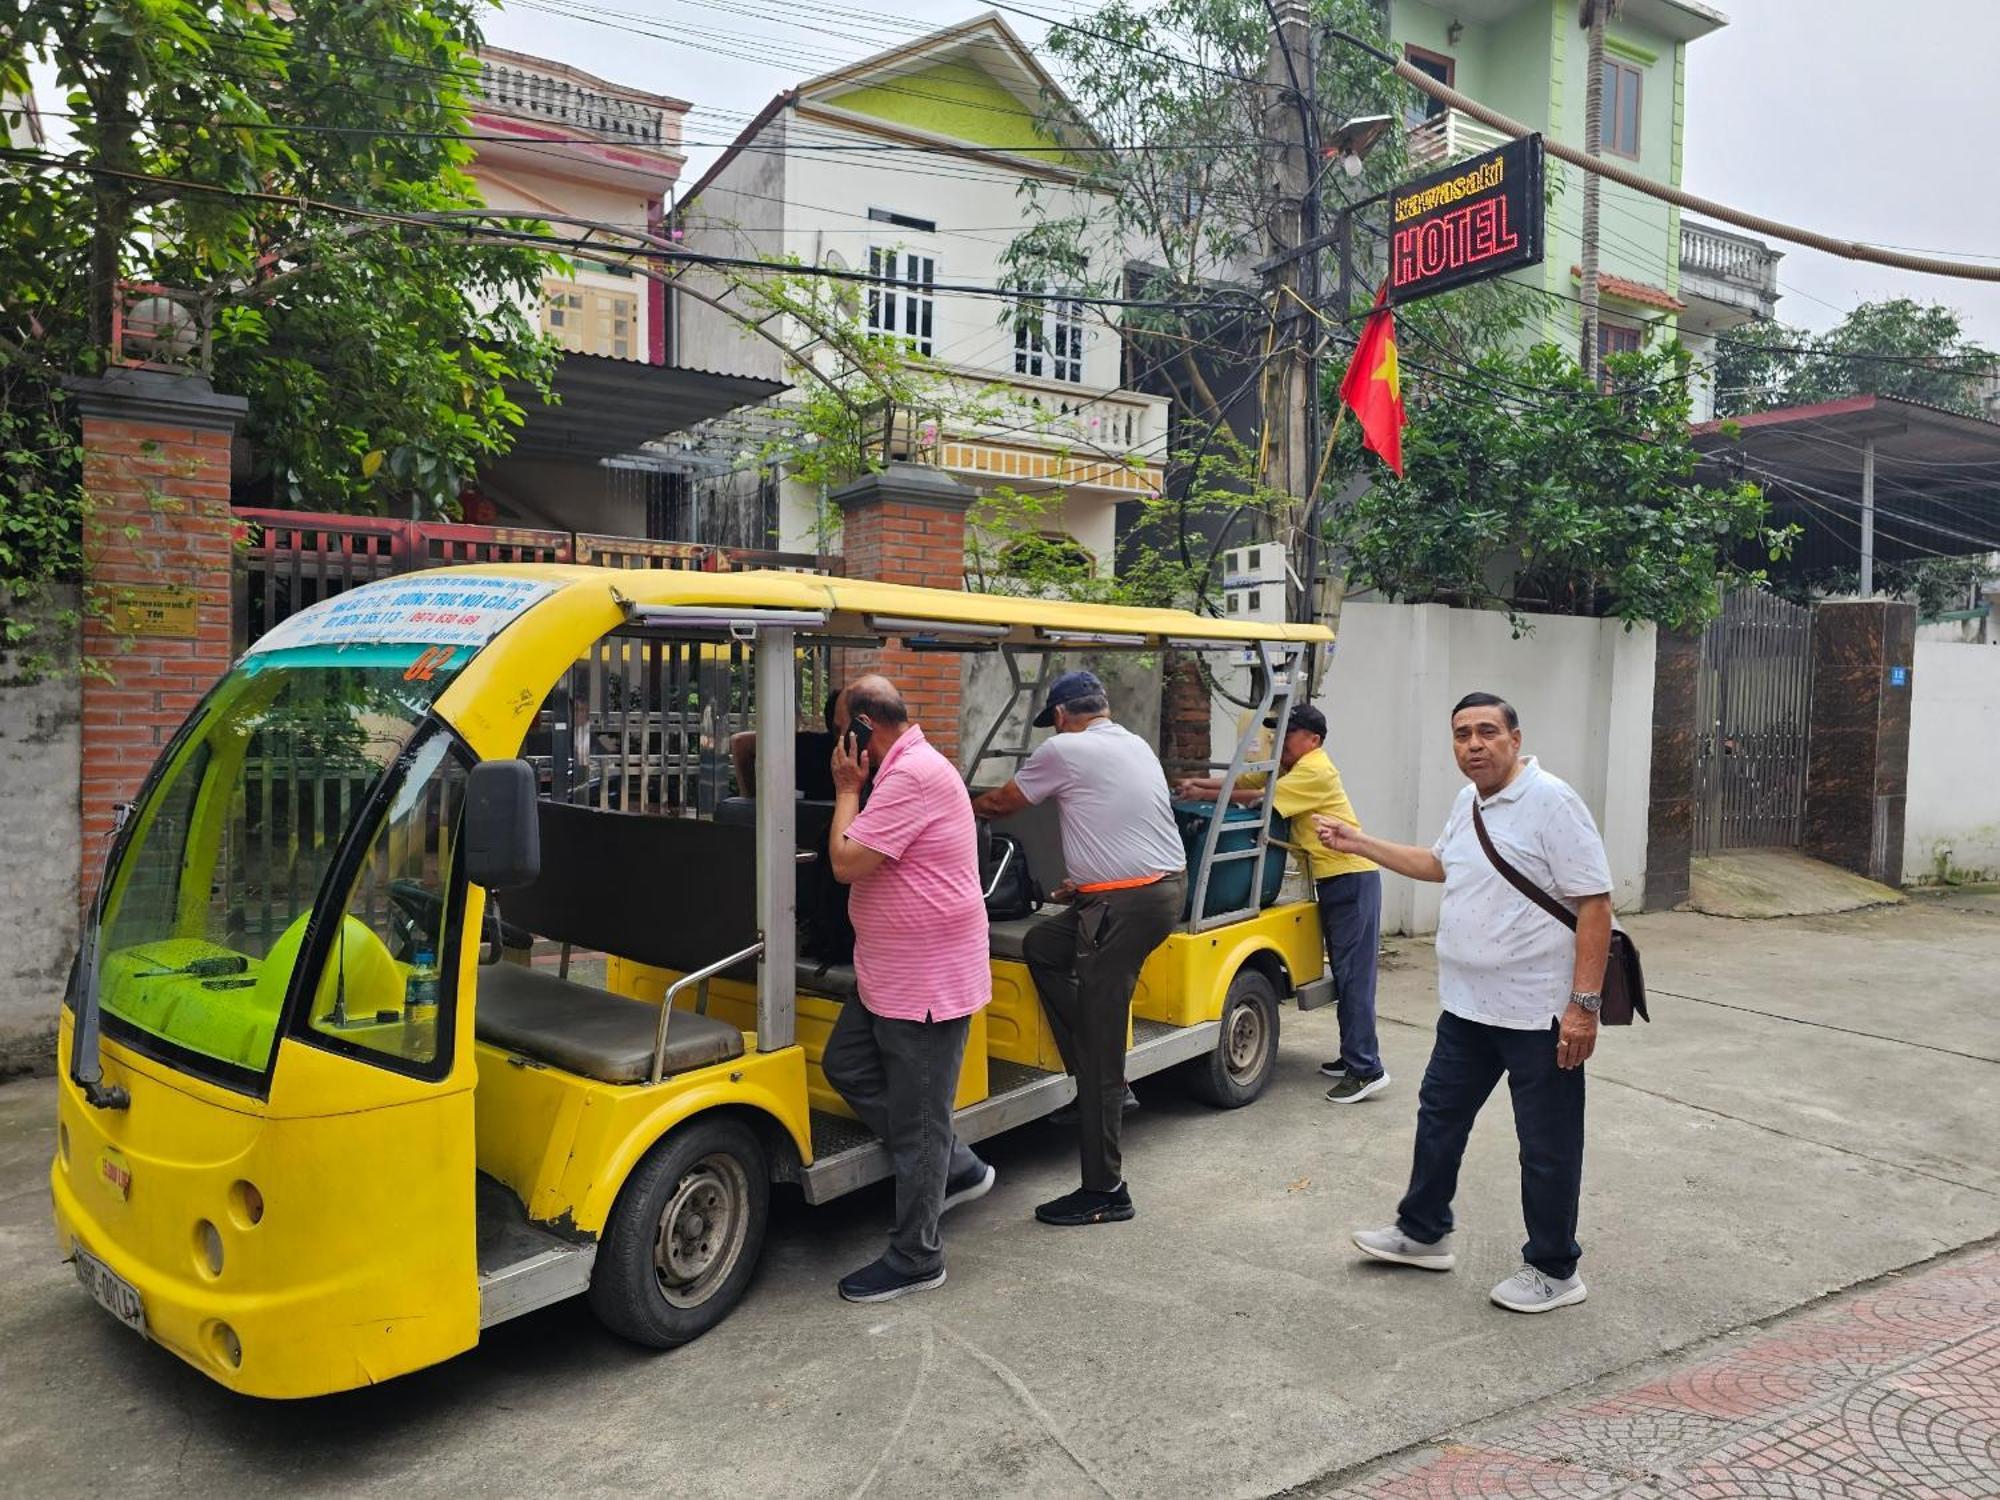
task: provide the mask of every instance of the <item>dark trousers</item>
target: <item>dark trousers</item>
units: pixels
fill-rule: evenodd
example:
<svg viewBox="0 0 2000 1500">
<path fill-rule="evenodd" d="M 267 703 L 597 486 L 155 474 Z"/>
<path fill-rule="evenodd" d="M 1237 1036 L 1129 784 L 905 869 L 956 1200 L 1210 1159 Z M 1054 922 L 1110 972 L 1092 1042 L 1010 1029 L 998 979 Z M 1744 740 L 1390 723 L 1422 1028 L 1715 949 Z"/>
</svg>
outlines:
<svg viewBox="0 0 2000 1500">
<path fill-rule="evenodd" d="M 1340 1039 L 1340 1060 L 1352 1078 L 1370 1079 L 1384 1072 L 1377 1039 L 1376 1008 L 1377 967 L 1380 943 L 1381 879 L 1379 871 L 1371 870 L 1327 877 L 1316 882 L 1316 894 L 1323 936 L 1334 980 Z"/>
<path fill-rule="evenodd" d="M 1572 1276 L 1582 1250 L 1576 1239 L 1583 1155 L 1585 1091 L 1583 1067 L 1561 1070 L 1556 1063 L 1557 1022 L 1545 1030 L 1518 1030 L 1469 1021 L 1450 1012 L 1441 1012 L 1432 1053 L 1420 1089 L 1414 1160 L 1409 1189 L 1398 1208 L 1398 1227 L 1411 1238 L 1430 1244 L 1450 1232 L 1460 1164 L 1474 1120 L 1503 1073 L 1507 1075 L 1516 1123 L 1522 1179 L 1522 1208 L 1528 1235 L 1522 1259 L 1554 1280 Z"/>
<path fill-rule="evenodd" d="M 1123 1181 L 1121 1151 L 1126 1039 L 1132 998 L 1143 962 L 1179 923 L 1186 898 L 1186 875 L 1176 874 L 1144 886 L 1080 895 L 1064 912 L 1031 928 L 1023 942 L 1024 955 L 1066 1066 L 1077 1080 L 1079 1144 L 1083 1188 L 1110 1192 Z"/>
<path fill-rule="evenodd" d="M 947 1021 L 911 1021 L 876 1017 L 857 1000 L 844 1003 L 821 1059 L 824 1075 L 859 1117 L 887 1146 L 894 1162 L 896 1218 L 885 1260 L 901 1274 L 925 1274 L 943 1263 L 939 1223 L 947 1182 L 979 1167 L 979 1159 L 954 1135 L 952 1105 L 970 1027 L 969 1016 Z"/>
</svg>

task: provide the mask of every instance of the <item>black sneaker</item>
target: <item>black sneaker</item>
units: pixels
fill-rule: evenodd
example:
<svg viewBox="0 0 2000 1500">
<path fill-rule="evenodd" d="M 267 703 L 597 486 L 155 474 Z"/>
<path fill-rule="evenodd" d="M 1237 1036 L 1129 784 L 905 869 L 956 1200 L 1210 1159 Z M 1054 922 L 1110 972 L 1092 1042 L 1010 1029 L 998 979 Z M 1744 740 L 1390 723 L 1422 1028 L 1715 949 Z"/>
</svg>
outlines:
<svg viewBox="0 0 2000 1500">
<path fill-rule="evenodd" d="M 838 1283 L 839 1296 L 851 1302 L 864 1303 L 888 1301 L 909 1293 L 932 1289 L 942 1285 L 947 1278 L 943 1265 L 928 1273 L 907 1273 L 896 1270 L 883 1257 L 843 1278 Z"/>
<path fill-rule="evenodd" d="M 947 1182 L 941 1212 L 946 1212 L 957 1206 L 985 1196 L 995 1184 L 997 1173 L 990 1164 L 980 1162 L 975 1170 L 970 1170 L 960 1177 Z"/>
<path fill-rule="evenodd" d="M 1109 1192 L 1081 1188 L 1037 1207 L 1034 1214 L 1040 1222 L 1061 1226 L 1075 1226 L 1131 1220 L 1136 1212 L 1127 1188 L 1122 1182 Z"/>
<path fill-rule="evenodd" d="M 1338 1059 L 1322 1063 L 1319 1067 L 1320 1074 L 1331 1079 L 1341 1079 L 1348 1076 L 1348 1071 L 1344 1062 Z"/>
<path fill-rule="evenodd" d="M 1326 1100 L 1338 1104 L 1351 1104 L 1360 1102 L 1380 1092 L 1388 1086 L 1391 1080 L 1385 1071 L 1368 1078 L 1361 1078 L 1350 1075 L 1342 1077 L 1325 1094 Z"/>
<path fill-rule="evenodd" d="M 1079 1116 L 1078 1102 L 1074 1099 L 1045 1117 L 1051 1125 L 1066 1126 L 1077 1124 Z M 1139 1100 L 1129 1083 L 1124 1086 L 1122 1113 L 1129 1114 L 1141 1108 Z"/>
</svg>

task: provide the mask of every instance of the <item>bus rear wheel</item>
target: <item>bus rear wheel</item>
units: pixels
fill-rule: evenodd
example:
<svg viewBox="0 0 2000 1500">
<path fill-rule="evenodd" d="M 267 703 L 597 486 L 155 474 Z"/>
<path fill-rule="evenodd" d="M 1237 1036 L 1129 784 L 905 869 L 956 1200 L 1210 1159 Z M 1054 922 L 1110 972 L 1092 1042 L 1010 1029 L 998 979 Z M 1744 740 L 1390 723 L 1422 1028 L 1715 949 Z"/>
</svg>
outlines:
<svg viewBox="0 0 2000 1500">
<path fill-rule="evenodd" d="M 739 1120 L 700 1118 L 667 1135 L 636 1167 L 620 1192 L 598 1250 L 589 1291 L 592 1309 L 608 1328 L 636 1342 L 664 1349 L 684 1344 L 715 1327 L 733 1309 L 754 1274 L 768 1223 L 769 1185 L 767 1156 L 755 1133 Z"/>
<path fill-rule="evenodd" d="M 1225 997 L 1218 1043 L 1211 1053 L 1188 1064 L 1188 1083 L 1193 1094 L 1218 1108 L 1240 1108 L 1261 1096 L 1275 1073 L 1279 1033 L 1279 1004 L 1277 990 L 1270 978 L 1256 969 L 1245 968 L 1236 974 Z"/>
</svg>

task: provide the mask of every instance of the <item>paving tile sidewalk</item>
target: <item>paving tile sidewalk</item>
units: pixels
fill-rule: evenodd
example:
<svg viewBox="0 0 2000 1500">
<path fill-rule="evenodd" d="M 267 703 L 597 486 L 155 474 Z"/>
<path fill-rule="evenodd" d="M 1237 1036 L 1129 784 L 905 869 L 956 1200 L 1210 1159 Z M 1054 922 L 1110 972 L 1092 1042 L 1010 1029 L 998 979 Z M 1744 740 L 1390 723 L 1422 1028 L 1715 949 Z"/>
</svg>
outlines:
<svg viewBox="0 0 2000 1500">
<path fill-rule="evenodd" d="M 1462 1440 L 1428 1447 L 1321 1495 L 1354 1500 L 1460 1500 L 1498 1496 L 1572 1500 L 1612 1496 L 1682 1500 L 1993 1500 L 2000 1495 L 2000 1250 L 1985 1248 L 1926 1270 L 1891 1277 L 1644 1384 L 1470 1431 Z"/>
</svg>

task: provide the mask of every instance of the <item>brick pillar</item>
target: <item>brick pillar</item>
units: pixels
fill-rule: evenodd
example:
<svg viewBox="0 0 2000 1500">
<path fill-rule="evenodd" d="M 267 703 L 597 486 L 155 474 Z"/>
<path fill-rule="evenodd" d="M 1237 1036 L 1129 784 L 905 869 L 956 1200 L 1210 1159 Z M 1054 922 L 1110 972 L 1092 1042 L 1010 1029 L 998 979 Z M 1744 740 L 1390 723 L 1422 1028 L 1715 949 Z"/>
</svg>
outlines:
<svg viewBox="0 0 2000 1500">
<path fill-rule="evenodd" d="M 842 553 L 848 578 L 958 590 L 964 587 L 966 511 L 976 494 L 940 468 L 894 463 L 839 490 L 831 497 L 842 511 Z M 913 652 L 894 642 L 879 648 L 846 650 L 841 667 L 844 681 L 877 671 L 898 685 L 931 744 L 954 761 L 958 753 L 962 662 L 956 652 Z"/>
<path fill-rule="evenodd" d="M 1193 652 L 1170 651 L 1164 656 L 1160 754 L 1169 776 L 1202 776 L 1209 775 L 1213 735 L 1210 695 L 1200 670 L 1198 657 Z"/>
<path fill-rule="evenodd" d="M 161 749 L 231 660 L 232 521 L 229 505 L 230 442 L 247 401 L 215 393 L 203 377 L 154 371 L 123 371 L 69 384 L 80 415 L 84 450 L 86 609 L 82 650 L 109 673 L 110 682 L 92 674 L 83 686 L 80 891 L 85 902 L 94 898 L 117 802 L 130 801 Z"/>
<path fill-rule="evenodd" d="M 1822 603 L 1814 611 L 1810 729 L 1802 845 L 1806 853 L 1893 886 L 1901 881 L 1916 614 L 1914 605 L 1881 599 Z"/>
<path fill-rule="evenodd" d="M 1657 633 L 1644 905 L 1645 910 L 1666 910 L 1687 901 L 1690 891 L 1690 870 L 1695 829 L 1696 695 L 1701 645 L 1701 634 L 1661 630 Z"/>
</svg>

